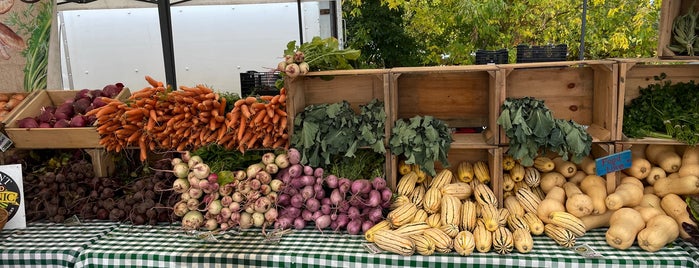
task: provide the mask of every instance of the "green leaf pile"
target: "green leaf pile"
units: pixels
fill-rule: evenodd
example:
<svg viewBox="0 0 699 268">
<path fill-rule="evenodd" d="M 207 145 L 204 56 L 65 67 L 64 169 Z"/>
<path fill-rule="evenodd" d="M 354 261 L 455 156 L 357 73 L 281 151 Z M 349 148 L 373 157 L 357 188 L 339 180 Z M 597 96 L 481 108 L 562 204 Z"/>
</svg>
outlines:
<svg viewBox="0 0 699 268">
<path fill-rule="evenodd" d="M 654 78 L 658 83 L 651 84 L 644 88 L 640 88 L 640 95 L 624 107 L 624 114 L 622 128 L 625 135 L 631 138 L 638 138 L 649 137 L 675 139 L 693 146 L 699 143 L 699 86 L 694 81 L 673 83 L 669 80 L 664 80 L 667 76 L 663 73 Z"/>
<path fill-rule="evenodd" d="M 451 132 L 446 123 L 431 116 L 416 116 L 409 119 L 400 119 L 395 122 L 389 142 L 391 153 L 395 155 L 404 155 L 406 164 L 418 164 L 427 173 L 433 176 L 436 174 L 435 167 L 435 162 L 440 161 L 443 167 L 448 167 L 449 163 L 447 159 L 447 154 L 450 148 L 452 141 Z"/>
<path fill-rule="evenodd" d="M 564 159 L 579 163 L 585 156 L 589 155 L 591 149 L 592 137 L 586 132 L 585 127 L 570 120 L 555 119 L 551 111 L 545 106 L 544 101 L 530 97 L 521 98 L 507 98 L 501 108 L 501 114 L 496 122 L 502 127 L 509 140 L 509 148 L 507 153 L 526 166 L 530 166 L 538 155 L 546 151 L 554 151 Z"/>
<path fill-rule="evenodd" d="M 335 103 L 311 105 L 306 107 L 294 120 L 294 130 L 296 134 L 291 137 L 291 146 L 299 150 L 301 154 L 301 164 L 326 168 L 333 163 L 333 156 L 340 155 L 351 158 L 355 157 L 355 152 L 361 147 L 368 147 L 378 153 L 385 153 L 385 146 L 384 142 L 385 134 L 384 130 L 386 115 L 383 102 L 375 99 L 367 104 L 360 106 L 360 114 L 356 114 L 347 101 Z"/>
<path fill-rule="evenodd" d="M 309 71 L 335 70 L 354 69 L 350 63 L 360 57 L 361 52 L 359 50 L 349 49 L 340 49 L 339 41 L 335 37 L 330 37 L 323 39 L 317 36 L 309 42 L 304 43 L 299 46 L 296 45 L 296 41 L 291 41 L 287 44 L 287 48 L 284 52 L 285 55 L 293 55 L 297 51 L 302 51 L 305 55 L 305 62 L 309 64 Z"/>
</svg>

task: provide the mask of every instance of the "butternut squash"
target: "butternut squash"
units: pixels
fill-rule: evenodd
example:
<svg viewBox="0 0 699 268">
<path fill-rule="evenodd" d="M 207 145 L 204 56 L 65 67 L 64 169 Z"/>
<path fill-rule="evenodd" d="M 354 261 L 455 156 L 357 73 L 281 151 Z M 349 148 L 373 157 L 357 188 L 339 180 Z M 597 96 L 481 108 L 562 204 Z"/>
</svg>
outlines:
<svg viewBox="0 0 699 268">
<path fill-rule="evenodd" d="M 596 164 L 595 160 L 591 157 L 587 156 L 582 159 L 582 160 L 578 166 L 578 170 L 582 170 L 585 174 L 590 175 L 596 174 Z"/>
<path fill-rule="evenodd" d="M 643 179 L 647 177 L 649 174 L 652 166 L 651 164 L 647 159 L 638 157 L 633 157 L 632 155 L 632 162 L 630 167 L 626 169 L 623 170 L 624 173 L 630 176 L 631 176 L 635 177 L 639 179 Z"/>
<path fill-rule="evenodd" d="M 656 166 L 652 166 L 648 176 L 645 178 L 647 183 L 652 186 L 658 179 L 663 178 L 667 176 L 666 171 L 661 168 Z"/>
<path fill-rule="evenodd" d="M 682 177 L 690 175 L 697 176 L 699 177 L 699 164 L 683 164 L 680 168 L 678 172 L 677 171 L 678 176 Z"/>
<path fill-rule="evenodd" d="M 666 178 L 673 179 L 680 178 L 679 173 L 679 172 L 675 173 L 671 173 L 666 176 Z"/>
<path fill-rule="evenodd" d="M 640 203 L 638 206 L 640 207 L 644 207 L 661 208 L 660 204 L 661 200 L 657 195 L 653 194 L 644 194 Z"/>
<path fill-rule="evenodd" d="M 553 171 L 549 172 L 543 173 L 541 175 L 541 181 L 539 186 L 546 194 L 550 190 L 555 186 L 563 187 L 561 186 L 566 182 L 566 178 L 561 174 L 557 172 Z"/>
<path fill-rule="evenodd" d="M 607 208 L 613 210 L 617 210 L 624 206 L 628 207 L 632 207 L 636 206 L 641 202 L 643 195 L 643 188 L 642 183 L 636 179 L 632 177 L 626 177 L 622 179 L 620 184 L 613 193 L 608 195 L 605 201 Z"/>
<path fill-rule="evenodd" d="M 578 184 L 588 175 L 586 172 L 579 170 L 575 173 L 575 175 L 570 178 L 567 178 L 567 181 L 573 183 Z M 590 175 L 594 175 L 596 174 L 592 174 Z"/>
<path fill-rule="evenodd" d="M 652 218 L 658 215 L 666 215 L 666 214 L 663 210 L 659 208 L 649 207 L 638 207 L 634 208 L 641 214 L 642 219 L 646 222 L 647 222 Z M 678 227 L 675 223 L 675 227 Z"/>
<path fill-rule="evenodd" d="M 584 225 L 587 232 L 588 231 L 597 228 L 605 227 L 609 227 L 609 222 L 611 215 L 616 211 L 610 210 L 606 210 L 604 213 L 600 214 L 593 214 L 586 216 L 580 218 Z"/>
<path fill-rule="evenodd" d="M 638 233 L 645 227 L 645 223 L 641 217 L 639 212 L 631 208 L 624 207 L 614 212 L 609 219 L 609 224 L 610 226 L 605 235 L 606 241 L 611 247 L 622 250 L 628 249 L 633 244 Z"/>
<path fill-rule="evenodd" d="M 556 157 L 551 160 L 553 161 L 555 166 L 555 170 L 563 175 L 564 177 L 569 178 L 573 176 L 574 176 L 577 171 L 577 167 L 573 162 L 566 160 L 565 160 L 561 157 Z"/>
<path fill-rule="evenodd" d="M 691 219 L 688 211 L 687 210 L 687 203 L 679 196 L 675 194 L 668 194 L 661 199 L 661 206 L 667 215 L 672 217 L 676 222 L 680 231 L 680 236 L 685 239 L 691 237 L 682 229 L 682 223 L 686 222 L 694 226 L 698 225 Z"/>
<path fill-rule="evenodd" d="M 668 173 L 677 172 L 682 164 L 682 158 L 675 150 L 674 146 L 670 145 L 660 144 L 650 144 L 646 149 L 646 157 L 651 163 L 656 165 L 660 167 Z"/>
<path fill-rule="evenodd" d="M 691 165 L 699 165 L 699 147 L 697 146 L 687 146 L 682 154 L 682 166 Z"/>
<path fill-rule="evenodd" d="M 665 196 L 669 194 L 685 195 L 694 194 L 699 194 L 699 177 L 692 175 L 689 175 L 675 179 L 669 178 L 664 178 L 657 180 L 653 186 L 655 194 L 661 197 Z"/>
<path fill-rule="evenodd" d="M 592 214 L 604 214 L 607 210 L 605 200 L 607 196 L 606 181 L 605 179 L 599 176 L 595 175 L 587 175 L 580 183 L 580 189 L 591 198 L 592 202 Z"/>
<path fill-rule="evenodd" d="M 578 186 L 570 182 L 566 182 L 563 186 L 567 198 L 565 204 L 567 212 L 577 217 L 582 217 L 591 214 L 594 209 L 593 204 L 591 197 L 583 193 Z"/>
<path fill-rule="evenodd" d="M 558 211 L 565 211 L 566 209 L 564 204 L 565 196 L 566 195 L 565 190 L 561 187 L 556 186 L 549 191 L 546 196 L 539 204 L 536 211 L 536 216 L 540 219 L 545 223 L 550 223 L 549 216 L 551 212 Z"/>
<path fill-rule="evenodd" d="M 679 230 L 672 217 L 660 214 L 652 218 L 646 223 L 646 227 L 638 233 L 637 238 L 638 243 L 641 248 L 649 252 L 654 252 L 659 250 L 663 247 L 678 238 Z"/>
</svg>

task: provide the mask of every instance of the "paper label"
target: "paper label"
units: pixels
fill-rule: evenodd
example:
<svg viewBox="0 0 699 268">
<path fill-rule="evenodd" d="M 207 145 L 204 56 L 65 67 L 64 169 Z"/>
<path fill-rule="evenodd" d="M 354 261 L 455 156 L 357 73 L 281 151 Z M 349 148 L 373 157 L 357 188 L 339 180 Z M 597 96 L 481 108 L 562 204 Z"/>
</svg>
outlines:
<svg viewBox="0 0 699 268">
<path fill-rule="evenodd" d="M 5 135 L 6 134 L 0 133 L 0 151 L 5 152 L 6 150 L 10 148 L 10 147 L 13 143 L 13 141 L 9 139 L 10 138 Z"/>
<path fill-rule="evenodd" d="M 384 251 L 379 248 L 378 247 L 376 244 L 372 243 L 363 243 L 362 246 L 371 254 L 376 254 L 384 252 Z"/>
<path fill-rule="evenodd" d="M 573 248 L 574 251 L 580 255 L 586 258 L 599 258 L 603 257 L 600 253 L 594 250 L 593 248 L 586 244 L 578 244 L 580 245 L 575 245 Z"/>
</svg>

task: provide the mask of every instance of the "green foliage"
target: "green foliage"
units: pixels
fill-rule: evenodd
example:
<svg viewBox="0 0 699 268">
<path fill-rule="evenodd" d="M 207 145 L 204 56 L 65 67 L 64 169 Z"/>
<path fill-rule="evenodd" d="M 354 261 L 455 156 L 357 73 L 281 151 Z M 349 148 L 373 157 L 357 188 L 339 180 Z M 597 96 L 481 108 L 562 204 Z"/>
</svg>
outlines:
<svg viewBox="0 0 699 268">
<path fill-rule="evenodd" d="M 24 90 L 30 92 L 35 90 L 46 89 L 47 81 L 48 53 L 50 32 L 52 20 L 52 3 L 49 1 L 35 4 L 30 4 L 25 10 L 20 13 L 15 12 L 10 14 L 6 24 L 10 26 L 16 26 L 18 34 L 30 37 L 27 41 L 27 48 L 21 52 L 26 60 L 24 71 Z"/>
<path fill-rule="evenodd" d="M 401 66 L 471 64 L 475 62 L 474 52 L 479 49 L 494 50 L 504 48 L 509 49 L 511 63 L 516 57 L 516 45 L 521 44 L 543 45 L 548 44 L 568 44 L 569 60 L 578 59 L 581 33 L 582 1 L 554 0 L 509 1 L 501 0 L 484 0 L 480 1 L 460 0 L 381 0 L 382 5 L 396 12 L 401 12 L 406 35 L 402 43 L 409 44 L 416 39 L 420 45 L 421 59 L 420 64 Z M 588 5 L 584 55 L 586 59 L 597 59 L 613 57 L 650 57 L 655 55 L 659 17 L 660 1 L 634 0 L 591 0 Z M 376 5 L 374 1 L 363 1 L 355 0 L 345 2 L 345 17 L 350 18 L 365 5 Z M 370 38 L 365 29 L 348 27 L 347 32 L 348 39 L 357 36 L 365 39 Z M 388 55 L 387 49 L 398 50 L 402 47 L 384 47 L 380 52 Z M 366 58 L 371 58 L 375 51 L 363 49 Z M 390 34 L 392 29 L 387 27 L 380 27 L 376 30 L 383 30 Z M 373 35 L 381 36 L 380 32 Z"/>
<path fill-rule="evenodd" d="M 336 38 L 331 37 L 323 39 L 317 36 L 309 42 L 304 43 L 299 46 L 296 45 L 296 41 L 290 41 L 287 45 L 284 55 L 293 55 L 297 51 L 302 51 L 305 55 L 305 61 L 309 66 L 309 71 L 336 70 L 354 69 L 350 63 L 350 62 L 358 59 L 361 54 L 359 50 L 351 49 L 340 49 L 339 42 Z"/>
<path fill-rule="evenodd" d="M 452 142 L 451 132 L 446 123 L 431 116 L 416 116 L 409 119 L 400 119 L 395 122 L 389 142 L 391 152 L 396 155 L 401 155 L 405 157 L 405 163 L 410 164 L 418 164 L 427 173 L 432 176 L 436 175 L 435 166 L 435 162 L 440 161 L 443 167 L 449 167 L 449 163 L 447 158 L 447 154 Z"/>
</svg>

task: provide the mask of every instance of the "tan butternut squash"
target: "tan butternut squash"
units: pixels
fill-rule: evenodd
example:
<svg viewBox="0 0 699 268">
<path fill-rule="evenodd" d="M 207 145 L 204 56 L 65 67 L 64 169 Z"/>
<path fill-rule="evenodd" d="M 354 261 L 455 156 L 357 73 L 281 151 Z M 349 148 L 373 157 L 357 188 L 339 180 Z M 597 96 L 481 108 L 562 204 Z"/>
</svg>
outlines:
<svg viewBox="0 0 699 268">
<path fill-rule="evenodd" d="M 593 214 L 586 216 L 580 218 L 584 225 L 587 232 L 588 231 L 597 228 L 605 227 L 609 227 L 609 220 L 611 216 L 615 211 L 610 210 L 606 210 L 604 213 L 600 214 Z"/>
<path fill-rule="evenodd" d="M 675 173 L 671 173 L 666 176 L 666 178 L 673 179 L 680 178 L 679 173 L 679 172 Z"/>
<path fill-rule="evenodd" d="M 632 246 L 638 233 L 645 227 L 645 223 L 641 217 L 639 212 L 631 208 L 624 207 L 614 212 L 609 219 L 609 228 L 605 234 L 606 242 L 612 247 L 623 250 L 627 249 Z"/>
<path fill-rule="evenodd" d="M 647 222 L 652 218 L 658 215 L 666 215 L 666 214 L 663 210 L 659 208 L 649 207 L 637 207 L 633 209 L 636 209 L 641 215 L 642 219 L 646 222 Z"/>
<path fill-rule="evenodd" d="M 677 172 L 682 164 L 682 158 L 675 150 L 674 146 L 670 145 L 662 144 L 650 144 L 646 149 L 646 157 L 651 163 L 656 165 L 660 167 L 668 173 Z"/>
<path fill-rule="evenodd" d="M 683 222 L 686 222 L 696 227 L 696 223 L 691 219 L 688 211 L 687 210 L 687 203 L 679 196 L 675 194 L 668 194 L 661 199 L 661 206 L 667 215 L 672 217 L 676 222 L 680 231 L 680 236 L 683 238 L 689 238 L 690 236 L 683 230 L 682 225 Z"/>
<path fill-rule="evenodd" d="M 567 198 L 565 204 L 567 212 L 568 212 L 577 217 L 582 217 L 591 214 L 594 209 L 592 199 L 586 194 L 582 192 L 578 186 L 570 182 L 566 182 L 563 186 Z"/>
<path fill-rule="evenodd" d="M 692 194 L 699 194 L 699 177 L 692 175 L 688 175 L 677 179 L 667 178 L 662 178 L 656 181 L 653 186 L 655 194 L 661 197 L 665 196 L 669 194 L 685 195 Z"/>
<path fill-rule="evenodd" d="M 630 167 L 628 168 L 623 170 L 624 173 L 630 176 L 631 176 L 635 177 L 639 179 L 643 179 L 647 177 L 649 174 L 652 166 L 651 164 L 647 159 L 638 157 L 632 157 L 632 162 Z"/>
<path fill-rule="evenodd" d="M 690 175 L 697 176 L 699 177 L 699 164 L 683 164 L 680 168 L 678 172 L 677 171 L 678 176 L 682 177 Z"/>
<path fill-rule="evenodd" d="M 605 200 L 607 196 L 606 181 L 605 179 L 599 176 L 595 175 L 587 175 L 580 183 L 580 189 L 591 198 L 592 202 L 592 214 L 604 214 L 607 210 Z"/>
<path fill-rule="evenodd" d="M 572 183 L 579 184 L 588 174 L 583 171 L 579 170 L 575 173 L 575 175 L 569 178 L 567 178 L 567 181 Z"/>
<path fill-rule="evenodd" d="M 699 146 L 687 146 L 682 153 L 682 166 L 691 165 L 699 165 Z"/>
<path fill-rule="evenodd" d="M 641 202 L 643 195 L 643 188 L 642 183 L 636 179 L 632 177 L 626 177 L 622 179 L 620 184 L 613 193 L 608 195 L 605 201 L 607 208 L 613 210 L 617 210 L 623 207 L 632 207 L 636 206 Z"/>
<path fill-rule="evenodd" d="M 652 166 L 649 175 L 645 178 L 646 182 L 650 185 L 653 185 L 658 179 L 663 178 L 667 176 L 666 171 L 661 168 L 656 166 Z"/>
<path fill-rule="evenodd" d="M 571 162 L 572 161 L 565 160 L 561 157 L 556 157 L 551 160 L 553 161 L 555 166 L 555 170 L 563 175 L 564 177 L 569 178 L 573 176 L 574 176 L 577 171 L 577 167 L 575 163 Z"/>
<path fill-rule="evenodd" d="M 659 250 L 669 243 L 674 241 L 679 236 L 679 230 L 673 218 L 669 216 L 660 214 L 647 221 L 645 228 L 638 233 L 637 237 L 638 245 L 643 249 L 650 252 L 654 252 Z"/>
<path fill-rule="evenodd" d="M 654 194 L 644 194 L 640 203 L 638 206 L 640 207 L 644 207 L 661 208 L 660 204 L 661 198 Z"/>
<path fill-rule="evenodd" d="M 578 170 L 582 170 L 585 174 L 590 175 L 596 174 L 596 164 L 595 160 L 591 157 L 587 156 L 582 159 L 582 160 L 578 166 Z"/>
<path fill-rule="evenodd" d="M 539 187 L 546 193 L 555 186 L 563 187 L 561 186 L 566 182 L 566 178 L 561 174 L 555 171 L 551 171 L 551 172 L 542 173 L 541 176 L 541 181 Z"/>
<path fill-rule="evenodd" d="M 550 223 L 549 216 L 551 212 L 558 211 L 565 211 L 566 209 L 564 204 L 566 195 L 565 190 L 561 187 L 556 186 L 548 192 L 546 196 L 539 204 L 536 211 L 537 216 L 545 223 Z"/>
</svg>

